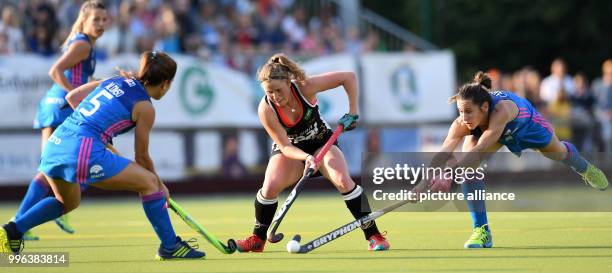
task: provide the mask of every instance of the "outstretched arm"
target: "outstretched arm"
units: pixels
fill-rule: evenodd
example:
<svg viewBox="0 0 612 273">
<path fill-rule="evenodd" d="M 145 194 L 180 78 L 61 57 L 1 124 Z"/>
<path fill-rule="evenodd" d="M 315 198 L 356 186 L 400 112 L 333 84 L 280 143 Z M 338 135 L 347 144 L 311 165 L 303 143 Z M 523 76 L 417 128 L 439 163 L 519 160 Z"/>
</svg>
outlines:
<svg viewBox="0 0 612 273">
<path fill-rule="evenodd" d="M 308 99 L 312 99 L 315 97 L 316 93 L 326 91 L 335 88 L 339 86 L 343 86 L 347 94 L 349 105 L 349 113 L 355 115 L 359 115 L 359 88 L 357 78 L 354 72 L 331 72 L 317 75 L 308 78 L 305 83 L 301 88 L 302 92 Z"/>
<path fill-rule="evenodd" d="M 477 144 L 473 147 L 472 147 L 461 161 L 457 163 L 457 166 L 462 166 L 466 167 L 479 165 L 482 160 L 486 155 L 485 152 L 491 152 L 492 148 L 498 148 L 499 144 L 497 143 L 500 138 L 507 123 L 508 123 L 514 119 L 518 113 L 518 108 L 512 101 L 500 101 L 495 107 L 495 108 L 489 117 L 489 123 L 488 127 L 479 138 Z"/>
</svg>

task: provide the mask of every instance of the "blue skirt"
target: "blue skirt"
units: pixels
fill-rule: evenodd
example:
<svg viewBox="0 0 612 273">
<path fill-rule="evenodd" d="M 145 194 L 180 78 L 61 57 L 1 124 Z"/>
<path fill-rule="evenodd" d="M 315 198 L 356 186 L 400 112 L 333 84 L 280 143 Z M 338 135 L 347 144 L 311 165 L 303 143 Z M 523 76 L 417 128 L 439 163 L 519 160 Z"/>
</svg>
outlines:
<svg viewBox="0 0 612 273">
<path fill-rule="evenodd" d="M 34 129 L 38 129 L 50 127 L 53 128 L 57 128 L 66 118 L 72 114 L 73 110 L 67 102 L 65 98 L 67 93 L 62 89 L 54 85 L 51 89 L 48 90 L 46 94 L 39 103 L 34 125 Z"/>
<path fill-rule="evenodd" d="M 42 153 L 40 165 L 38 170 L 50 177 L 54 179 L 60 179 L 72 183 L 89 184 L 94 183 L 108 179 L 116 175 L 127 167 L 131 161 L 115 154 L 106 149 L 104 145 L 98 138 L 84 135 L 81 133 L 77 133 L 63 126 L 59 126 L 51 136 Z"/>
</svg>

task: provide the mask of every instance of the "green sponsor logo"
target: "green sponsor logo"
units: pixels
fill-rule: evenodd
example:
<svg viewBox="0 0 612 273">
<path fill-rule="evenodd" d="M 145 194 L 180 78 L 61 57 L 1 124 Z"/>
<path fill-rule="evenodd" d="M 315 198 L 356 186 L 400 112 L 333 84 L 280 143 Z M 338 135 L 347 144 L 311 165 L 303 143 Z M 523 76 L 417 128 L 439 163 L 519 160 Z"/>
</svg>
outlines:
<svg viewBox="0 0 612 273">
<path fill-rule="evenodd" d="M 194 66 L 192 67 L 188 67 L 182 75 L 180 79 L 180 85 L 179 89 L 180 93 L 180 102 L 184 109 L 189 113 L 193 115 L 200 115 L 205 113 L 210 107 L 214 101 L 215 97 L 214 91 L 209 81 L 207 72 L 202 68 L 198 66 Z"/>
<path fill-rule="evenodd" d="M 415 111 L 418 105 L 418 91 L 416 85 L 416 76 L 413 70 L 407 65 L 402 65 L 395 70 L 392 74 L 391 82 L 392 92 L 395 96 L 397 101 L 400 105 L 400 109 L 404 112 L 411 112 Z"/>
<path fill-rule="evenodd" d="M 304 120 L 309 120 L 311 117 L 313 111 L 312 108 L 308 108 L 304 116 Z"/>
</svg>

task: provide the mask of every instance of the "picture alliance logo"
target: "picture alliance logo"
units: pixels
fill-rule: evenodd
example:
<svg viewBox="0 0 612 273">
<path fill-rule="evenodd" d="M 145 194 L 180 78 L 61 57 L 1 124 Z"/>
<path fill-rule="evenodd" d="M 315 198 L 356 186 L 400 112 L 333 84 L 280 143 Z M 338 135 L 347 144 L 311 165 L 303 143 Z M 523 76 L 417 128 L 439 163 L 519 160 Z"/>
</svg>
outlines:
<svg viewBox="0 0 612 273">
<path fill-rule="evenodd" d="M 215 93 L 206 71 L 202 68 L 198 66 L 193 66 L 187 68 L 182 74 L 180 81 L 179 91 L 181 106 L 189 113 L 193 115 L 200 115 L 205 113 L 209 110 L 215 99 Z"/>
<path fill-rule="evenodd" d="M 395 97 L 396 101 L 400 104 L 401 111 L 407 112 L 411 112 L 416 110 L 419 100 L 419 93 L 417 87 L 417 80 L 416 75 L 413 69 L 408 65 L 404 64 L 397 68 L 396 70 L 392 72 L 391 81 L 391 87 L 392 92 Z"/>
</svg>

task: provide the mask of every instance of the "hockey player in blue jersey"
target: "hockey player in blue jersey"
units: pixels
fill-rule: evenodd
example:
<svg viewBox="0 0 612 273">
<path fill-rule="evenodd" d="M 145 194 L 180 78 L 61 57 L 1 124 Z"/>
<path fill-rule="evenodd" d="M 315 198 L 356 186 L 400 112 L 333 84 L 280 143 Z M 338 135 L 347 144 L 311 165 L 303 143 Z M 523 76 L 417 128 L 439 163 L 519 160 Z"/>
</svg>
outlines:
<svg viewBox="0 0 612 273">
<path fill-rule="evenodd" d="M 501 146 L 505 146 L 512 152 L 520 156 L 522 150 L 531 148 L 540 151 L 544 156 L 567 165 L 582 177 L 585 182 L 595 189 L 604 190 L 608 187 L 608 180 L 603 172 L 583 158 L 577 150 L 571 143 L 559 140 L 548 123 L 527 100 L 507 91 L 491 91 L 491 81 L 487 74 L 479 71 L 475 76 L 474 80 L 463 85 L 455 96 L 451 97 L 450 102 L 456 102 L 460 115 L 452 124 L 438 156 L 442 162 L 449 162 L 450 154 L 463 142 L 463 152 L 467 152 L 466 156 L 455 164 L 459 166 L 470 166 L 479 163 L 482 158 L 482 153 L 489 153 L 497 151 Z M 463 246 L 467 248 L 492 248 L 492 241 L 491 232 L 488 225 L 486 209 L 484 200 L 469 200 L 468 205 L 473 221 L 473 233 Z M 451 180 L 434 179 L 428 183 L 421 183 L 414 191 L 423 192 L 427 186 L 433 191 L 445 191 L 450 189 Z M 462 183 L 461 187 L 464 194 L 473 193 L 478 190 L 485 190 L 484 180 L 475 180 Z"/>
<path fill-rule="evenodd" d="M 81 195 L 79 184 L 85 184 L 103 189 L 133 191 L 139 193 L 145 213 L 161 242 L 156 257 L 160 259 L 203 259 L 205 254 L 194 249 L 175 235 L 167 210 L 166 201 L 169 194 L 167 189 L 158 177 L 148 152 L 149 136 L 156 115 L 150 98 L 160 100 L 169 89 L 176 72 L 176 62 L 165 53 L 148 51 L 142 54 L 140 62 L 140 69 L 134 78 L 122 72 L 122 76 L 86 84 L 70 92 L 66 98 L 75 111 L 57 129 L 51 136 L 42 154 L 39 169 L 49 181 L 55 196 L 43 199 L 14 221 L 7 224 L 0 231 L 0 252 L 19 252 L 23 233 L 32 228 L 53 219 L 78 207 Z M 135 162 L 110 152 L 105 146 L 116 136 L 125 132 L 135 127 Z"/>
<path fill-rule="evenodd" d="M 43 150 L 52 132 L 73 112 L 64 98 L 68 92 L 88 82 L 93 74 L 96 66 L 96 61 L 94 47 L 96 40 L 102 36 L 105 30 L 107 17 L 105 6 L 99 1 L 85 1 L 82 5 L 78 16 L 67 39 L 64 43 L 62 56 L 54 63 L 49 72 L 54 84 L 40 101 L 34 125 L 34 129 L 41 129 Z M 41 200 L 49 195 L 50 191 L 49 183 L 42 174 L 38 173 L 32 180 L 19 208 L 13 220 L 20 217 L 29 209 Z M 68 214 L 54 220 L 67 233 L 75 233 L 68 221 Z M 38 240 L 38 236 L 34 235 L 30 230 L 23 235 L 25 240 Z"/>
</svg>

